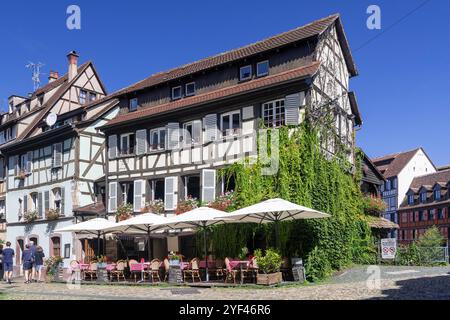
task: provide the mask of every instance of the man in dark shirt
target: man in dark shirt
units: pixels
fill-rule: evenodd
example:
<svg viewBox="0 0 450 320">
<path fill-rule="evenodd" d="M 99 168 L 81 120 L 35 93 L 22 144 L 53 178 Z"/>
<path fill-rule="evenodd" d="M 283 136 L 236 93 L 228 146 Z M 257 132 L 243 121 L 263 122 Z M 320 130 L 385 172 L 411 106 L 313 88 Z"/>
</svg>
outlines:
<svg viewBox="0 0 450 320">
<path fill-rule="evenodd" d="M 13 249 L 11 249 L 11 244 L 9 241 L 6 243 L 6 247 L 3 251 L 3 263 L 5 275 L 5 278 L 8 283 L 11 284 L 11 282 L 13 271 L 13 258 L 15 254 Z"/>
</svg>

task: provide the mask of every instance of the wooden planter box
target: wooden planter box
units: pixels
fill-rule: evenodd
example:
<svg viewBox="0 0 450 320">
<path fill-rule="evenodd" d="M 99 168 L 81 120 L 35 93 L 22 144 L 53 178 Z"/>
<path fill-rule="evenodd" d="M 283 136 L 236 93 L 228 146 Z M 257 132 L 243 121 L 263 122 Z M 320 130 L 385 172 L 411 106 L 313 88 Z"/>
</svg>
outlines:
<svg viewBox="0 0 450 320">
<path fill-rule="evenodd" d="M 271 285 L 278 284 L 282 282 L 282 273 L 280 272 L 276 272 L 278 273 L 266 274 L 257 274 L 257 284 L 260 285 Z"/>
</svg>

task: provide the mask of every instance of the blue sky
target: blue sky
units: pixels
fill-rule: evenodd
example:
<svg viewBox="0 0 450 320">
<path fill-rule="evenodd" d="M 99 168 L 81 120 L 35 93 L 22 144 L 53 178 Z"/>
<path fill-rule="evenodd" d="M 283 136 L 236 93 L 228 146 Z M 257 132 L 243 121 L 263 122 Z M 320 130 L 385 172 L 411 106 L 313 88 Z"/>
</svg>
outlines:
<svg viewBox="0 0 450 320">
<path fill-rule="evenodd" d="M 259 0 L 231 1 L 166 1 L 162 2 L 130 0 L 126 1 L 28 1 L 16 0 L 1 3 L 0 14 L 0 100 L 5 107 L 5 99 L 12 94 L 26 94 L 32 90 L 31 73 L 24 66 L 29 61 L 45 63 L 43 81 L 47 79 L 49 68 L 66 73 L 66 53 L 71 50 L 79 51 L 81 62 L 92 59 L 110 92 L 142 79 L 154 73 L 253 42 L 296 27 L 336 12 L 341 13 L 344 25 L 360 75 L 352 80 L 351 87 L 356 92 L 364 121 L 364 126 L 357 134 L 358 144 L 372 157 L 423 146 L 437 165 L 450 164 L 449 132 L 450 104 L 450 64 L 448 58 L 450 47 L 450 34 L 447 22 L 450 11 L 450 3 L 445 0 L 432 0 L 405 19 L 399 20 L 425 0 L 368 1 L 364 0 L 266 1 Z M 70 31 L 66 28 L 66 8 L 71 4 L 80 5 L 82 13 L 82 30 Z M 382 13 L 382 30 L 369 30 L 366 26 L 366 8 L 372 4 L 380 5 Z M 377 35 L 375 40 L 360 49 L 360 46 Z"/>
</svg>

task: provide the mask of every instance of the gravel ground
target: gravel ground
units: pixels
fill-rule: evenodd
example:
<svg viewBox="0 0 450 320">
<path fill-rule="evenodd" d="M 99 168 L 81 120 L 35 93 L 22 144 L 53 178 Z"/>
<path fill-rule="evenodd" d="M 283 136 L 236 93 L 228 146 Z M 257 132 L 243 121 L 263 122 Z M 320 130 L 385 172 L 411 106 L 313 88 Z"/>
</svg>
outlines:
<svg viewBox="0 0 450 320">
<path fill-rule="evenodd" d="M 70 286 L 63 284 L 47 283 L 26 285 L 19 279 L 11 285 L 0 283 L 0 299 L 25 300 L 120 300 L 128 299 L 137 300 L 166 300 L 170 299 L 209 300 L 273 300 L 354 300 L 377 299 L 450 299 L 450 268 L 427 268 L 383 267 L 374 269 L 366 267 L 356 267 L 340 273 L 325 283 L 320 284 L 287 286 L 275 288 L 200 288 L 157 286 L 92 285 Z"/>
</svg>

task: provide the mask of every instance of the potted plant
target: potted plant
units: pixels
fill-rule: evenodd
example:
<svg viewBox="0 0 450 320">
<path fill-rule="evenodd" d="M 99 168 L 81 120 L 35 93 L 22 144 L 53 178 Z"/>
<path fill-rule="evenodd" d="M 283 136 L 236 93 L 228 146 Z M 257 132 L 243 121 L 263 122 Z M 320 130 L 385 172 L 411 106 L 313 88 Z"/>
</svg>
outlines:
<svg viewBox="0 0 450 320">
<path fill-rule="evenodd" d="M 47 271 L 47 280 L 51 282 L 57 280 L 58 272 L 59 269 L 62 268 L 62 264 L 63 260 L 62 257 L 58 256 L 53 256 L 55 257 L 51 257 L 46 260 L 45 259 L 45 264 Z"/>
<path fill-rule="evenodd" d="M 96 258 L 97 264 L 97 268 L 102 269 L 106 268 L 107 264 L 107 257 L 102 255 Z"/>
<path fill-rule="evenodd" d="M 241 250 L 241 251 L 238 256 L 239 260 L 243 261 L 246 260 L 248 255 L 249 251 L 247 247 L 243 247 Z"/>
<path fill-rule="evenodd" d="M 123 221 L 128 219 L 132 217 L 133 213 L 133 207 L 132 205 L 127 203 L 120 206 L 117 209 L 116 218 L 117 216 L 118 221 Z"/>
<path fill-rule="evenodd" d="M 19 180 L 24 180 L 26 178 L 27 174 L 28 173 L 24 170 L 20 170 L 16 173 L 15 178 Z"/>
<path fill-rule="evenodd" d="M 146 212 L 150 212 L 156 214 L 163 214 L 165 211 L 164 202 L 161 200 L 155 200 L 148 202 L 145 207 L 146 209 L 145 213 Z"/>
<path fill-rule="evenodd" d="M 25 222 L 27 223 L 31 223 L 38 219 L 39 217 L 39 213 L 35 210 L 28 210 L 23 216 Z"/>
<path fill-rule="evenodd" d="M 228 211 L 229 209 L 234 207 L 236 200 L 236 196 L 233 190 L 232 192 L 227 192 L 219 196 L 213 201 L 208 204 L 208 207 L 223 211 Z"/>
<path fill-rule="evenodd" d="M 179 215 L 192 210 L 198 208 L 199 204 L 198 200 L 190 196 L 186 198 L 186 199 L 179 202 L 175 211 L 175 215 Z"/>
<path fill-rule="evenodd" d="M 276 251 L 272 249 L 267 249 L 264 257 L 261 250 L 256 250 L 255 253 L 256 260 L 259 268 L 260 273 L 257 274 L 257 284 L 264 285 L 271 285 L 278 284 L 282 282 L 282 274 L 280 271 L 281 266 L 283 261 L 280 254 Z"/>
<path fill-rule="evenodd" d="M 168 256 L 168 258 L 170 266 L 179 266 L 181 262 L 181 257 L 180 255 L 175 253 L 172 251 L 171 251 Z"/>
<path fill-rule="evenodd" d="M 60 216 L 60 210 L 56 208 L 57 209 L 48 209 L 46 212 L 46 216 L 47 220 L 54 221 L 54 220 L 58 220 Z"/>
</svg>

